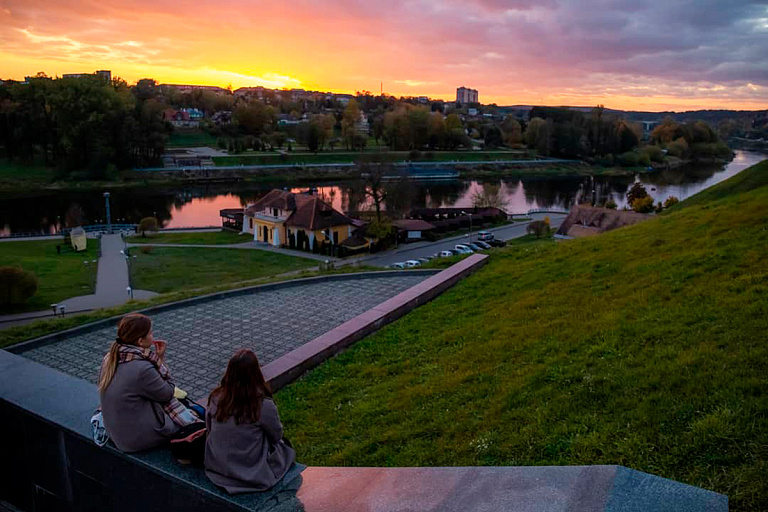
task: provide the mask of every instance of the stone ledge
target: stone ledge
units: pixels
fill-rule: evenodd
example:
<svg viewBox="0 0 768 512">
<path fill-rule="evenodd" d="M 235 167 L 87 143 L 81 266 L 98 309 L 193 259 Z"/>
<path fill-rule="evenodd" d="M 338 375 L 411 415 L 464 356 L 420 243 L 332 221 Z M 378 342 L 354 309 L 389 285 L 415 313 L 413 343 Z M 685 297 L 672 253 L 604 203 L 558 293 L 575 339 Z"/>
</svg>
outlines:
<svg viewBox="0 0 768 512">
<path fill-rule="evenodd" d="M 474 511 L 563 512 L 727 512 L 729 498 L 720 494 L 620 466 L 598 466 L 463 467 L 436 467 L 392 468 L 310 467 L 303 473 L 304 483 L 297 496 L 308 512 L 325 512 L 385 510 L 389 512 L 457 512 Z"/>
<path fill-rule="evenodd" d="M 231 496 L 216 488 L 205 476 L 203 469 L 177 465 L 166 447 L 135 454 L 123 454 L 112 448 L 99 448 L 91 441 L 89 419 L 98 402 L 98 391 L 94 385 L 0 349 L 0 428 L 6 467 L 15 468 L 0 481 L 0 497 L 23 510 L 98 510 L 164 512 L 237 512 L 267 509 L 271 512 L 350 512 L 379 510 L 391 512 L 485 511 L 511 510 L 525 512 L 727 512 L 727 496 L 617 466 L 523 467 L 350 468 L 310 467 L 303 473 L 304 482 L 297 497 L 275 505 L 268 494 L 259 493 Z"/>
<path fill-rule="evenodd" d="M 285 386 L 329 358 L 385 325 L 398 319 L 417 307 L 429 301 L 487 263 L 488 256 L 483 254 L 474 254 L 365 312 L 264 366 L 263 373 L 275 392 Z"/>
</svg>

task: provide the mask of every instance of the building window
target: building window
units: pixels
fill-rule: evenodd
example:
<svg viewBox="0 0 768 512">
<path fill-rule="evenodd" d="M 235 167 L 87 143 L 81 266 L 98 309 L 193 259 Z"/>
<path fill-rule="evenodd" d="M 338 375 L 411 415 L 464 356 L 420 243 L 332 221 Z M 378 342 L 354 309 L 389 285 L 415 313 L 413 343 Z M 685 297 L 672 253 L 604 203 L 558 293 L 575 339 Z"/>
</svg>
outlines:
<svg viewBox="0 0 768 512">
<path fill-rule="evenodd" d="M 273 208 L 272 210 L 273 212 L 273 216 L 276 217 L 278 216 L 278 210 L 277 208 Z"/>
<path fill-rule="evenodd" d="M 249 229 L 253 230 L 253 219 L 251 218 L 249 218 Z"/>
</svg>

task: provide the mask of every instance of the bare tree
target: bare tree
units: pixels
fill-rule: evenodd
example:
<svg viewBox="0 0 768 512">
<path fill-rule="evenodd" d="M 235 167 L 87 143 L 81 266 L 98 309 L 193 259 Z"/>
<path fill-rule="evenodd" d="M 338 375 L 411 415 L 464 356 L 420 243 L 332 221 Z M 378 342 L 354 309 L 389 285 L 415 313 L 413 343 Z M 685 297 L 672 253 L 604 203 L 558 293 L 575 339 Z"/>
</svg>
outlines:
<svg viewBox="0 0 768 512">
<path fill-rule="evenodd" d="M 367 198 L 372 200 L 376 214 L 377 221 L 381 223 L 382 217 L 382 206 L 388 195 L 387 190 L 384 183 L 385 177 L 390 175 L 393 171 L 392 166 L 384 162 L 379 157 L 369 161 L 365 160 L 357 161 L 356 168 L 362 180 L 362 194 Z"/>
</svg>

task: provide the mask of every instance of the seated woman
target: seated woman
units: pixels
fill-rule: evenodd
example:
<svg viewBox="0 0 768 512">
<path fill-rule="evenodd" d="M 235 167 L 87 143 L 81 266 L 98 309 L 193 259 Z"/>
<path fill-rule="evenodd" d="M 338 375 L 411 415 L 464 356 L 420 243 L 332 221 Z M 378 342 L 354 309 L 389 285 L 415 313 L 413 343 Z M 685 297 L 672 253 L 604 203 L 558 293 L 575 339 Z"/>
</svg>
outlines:
<svg viewBox="0 0 768 512">
<path fill-rule="evenodd" d="M 110 438 L 121 451 L 134 452 L 158 446 L 173 436 L 181 427 L 199 420 L 182 404 L 174 396 L 175 386 L 164 360 L 167 344 L 163 341 L 153 339 L 152 322 L 147 316 L 136 313 L 125 315 L 118 324 L 117 336 L 103 360 L 99 381 L 100 396 L 104 425 Z"/>
<path fill-rule="evenodd" d="M 208 432 L 205 455 L 206 474 L 213 483 L 232 494 L 266 490 L 274 486 L 288 471 L 295 459 L 295 452 L 283 439 L 283 430 L 276 406 L 271 398 L 271 391 L 262 374 L 257 356 L 250 350 L 244 349 L 237 352 L 230 360 L 221 384 L 211 393 L 206 414 L 206 424 Z"/>
</svg>

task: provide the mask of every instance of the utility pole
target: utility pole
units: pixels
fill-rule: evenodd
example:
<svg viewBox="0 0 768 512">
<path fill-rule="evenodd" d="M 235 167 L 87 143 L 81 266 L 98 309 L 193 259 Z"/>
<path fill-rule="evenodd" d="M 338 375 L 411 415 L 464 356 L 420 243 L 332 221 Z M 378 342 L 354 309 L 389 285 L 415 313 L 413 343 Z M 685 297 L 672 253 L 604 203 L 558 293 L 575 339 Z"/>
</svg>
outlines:
<svg viewBox="0 0 768 512">
<path fill-rule="evenodd" d="M 112 234 L 111 213 L 110 208 L 110 203 L 109 199 L 110 197 L 110 193 L 108 192 L 104 192 L 103 197 L 104 195 L 106 206 L 107 227 L 109 235 L 110 234 Z"/>
</svg>

